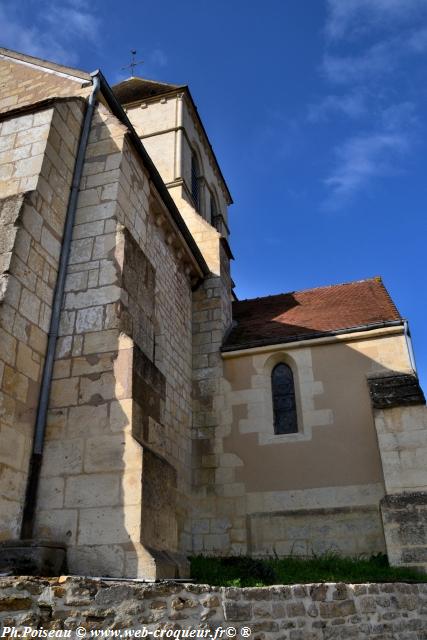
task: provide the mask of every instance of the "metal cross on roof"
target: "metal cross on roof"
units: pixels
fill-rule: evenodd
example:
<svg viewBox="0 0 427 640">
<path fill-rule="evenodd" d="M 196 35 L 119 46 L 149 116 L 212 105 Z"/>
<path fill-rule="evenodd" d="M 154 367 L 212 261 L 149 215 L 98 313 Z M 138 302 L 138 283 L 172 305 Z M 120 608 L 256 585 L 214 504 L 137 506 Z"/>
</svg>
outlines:
<svg viewBox="0 0 427 640">
<path fill-rule="evenodd" d="M 144 63 L 144 61 L 142 61 L 136 62 L 135 56 L 136 56 L 137 51 L 135 50 L 131 50 L 131 62 L 129 65 L 122 67 L 122 71 L 123 70 L 130 68 L 131 70 L 131 77 L 134 77 L 134 68 L 139 65 Z"/>
</svg>

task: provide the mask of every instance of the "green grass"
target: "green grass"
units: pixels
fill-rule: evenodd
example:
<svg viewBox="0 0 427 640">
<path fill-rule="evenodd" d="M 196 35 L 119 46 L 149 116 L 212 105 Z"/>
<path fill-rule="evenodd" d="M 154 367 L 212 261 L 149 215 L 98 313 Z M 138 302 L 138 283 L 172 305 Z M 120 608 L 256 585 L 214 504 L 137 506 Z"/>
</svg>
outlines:
<svg viewBox="0 0 427 640">
<path fill-rule="evenodd" d="M 274 558 L 260 560 L 242 556 L 223 558 L 215 558 L 196 556 L 191 558 L 191 576 L 196 582 L 219 586 L 250 587 L 277 584 L 287 584 L 329 582 L 346 582 L 351 583 L 374 582 L 427 582 L 427 575 L 412 569 L 390 567 L 386 556 L 379 554 L 368 559 L 344 558 L 332 553 L 314 557 L 307 559 L 293 557 L 280 559 Z"/>
</svg>

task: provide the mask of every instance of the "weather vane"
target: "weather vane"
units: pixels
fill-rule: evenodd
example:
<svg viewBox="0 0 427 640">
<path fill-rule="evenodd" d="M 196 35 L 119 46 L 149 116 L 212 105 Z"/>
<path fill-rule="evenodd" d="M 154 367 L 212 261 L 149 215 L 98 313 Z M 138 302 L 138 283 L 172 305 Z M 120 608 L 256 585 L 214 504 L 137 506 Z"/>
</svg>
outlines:
<svg viewBox="0 0 427 640">
<path fill-rule="evenodd" d="M 139 65 L 144 63 L 144 61 L 142 61 L 136 62 L 136 58 L 135 58 L 137 51 L 133 49 L 132 51 L 131 49 L 131 62 L 129 65 L 122 67 L 122 71 L 123 70 L 130 68 L 131 70 L 131 77 L 134 77 L 134 68 Z"/>
</svg>

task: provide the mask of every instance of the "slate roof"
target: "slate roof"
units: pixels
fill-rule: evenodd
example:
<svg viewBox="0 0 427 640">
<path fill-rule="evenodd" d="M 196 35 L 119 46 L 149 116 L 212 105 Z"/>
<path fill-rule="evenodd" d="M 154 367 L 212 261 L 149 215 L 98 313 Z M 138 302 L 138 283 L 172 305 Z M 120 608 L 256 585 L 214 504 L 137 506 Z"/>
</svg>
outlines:
<svg viewBox="0 0 427 640">
<path fill-rule="evenodd" d="M 359 281 L 252 299 L 233 302 L 233 327 L 223 345 L 223 351 L 230 351 L 264 345 L 282 343 L 320 337 L 332 334 L 337 331 L 362 327 L 375 328 L 386 324 L 404 322 L 380 278 L 376 277 Z"/>
</svg>

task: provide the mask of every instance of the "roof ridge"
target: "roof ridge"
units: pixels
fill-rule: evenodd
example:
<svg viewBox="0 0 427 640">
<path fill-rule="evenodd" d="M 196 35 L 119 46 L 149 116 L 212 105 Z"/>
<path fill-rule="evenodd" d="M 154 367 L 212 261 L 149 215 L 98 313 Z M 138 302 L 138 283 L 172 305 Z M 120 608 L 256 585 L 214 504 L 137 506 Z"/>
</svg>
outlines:
<svg viewBox="0 0 427 640">
<path fill-rule="evenodd" d="M 381 276 L 374 276 L 368 278 L 327 285 L 322 285 L 314 287 L 311 287 L 304 289 L 295 290 L 273 294 L 270 294 L 266 296 L 260 296 L 252 298 L 247 298 L 240 300 L 235 301 L 234 304 L 238 303 L 255 301 L 258 300 L 265 300 L 271 298 L 287 295 L 291 295 L 297 293 L 305 293 L 310 291 L 314 291 L 322 289 L 328 289 L 366 282 L 372 282 L 374 281 L 380 283 L 383 287 L 391 301 L 392 301 L 391 297 L 383 283 Z"/>
<path fill-rule="evenodd" d="M 177 89 L 188 86 L 187 85 L 179 84 L 172 83 L 148 78 L 140 76 L 132 76 L 116 83 L 112 86 L 113 88 L 118 85 L 122 84 L 123 82 L 127 82 L 133 80 L 139 80 L 143 82 L 170 87 L 173 89 Z"/>
</svg>

